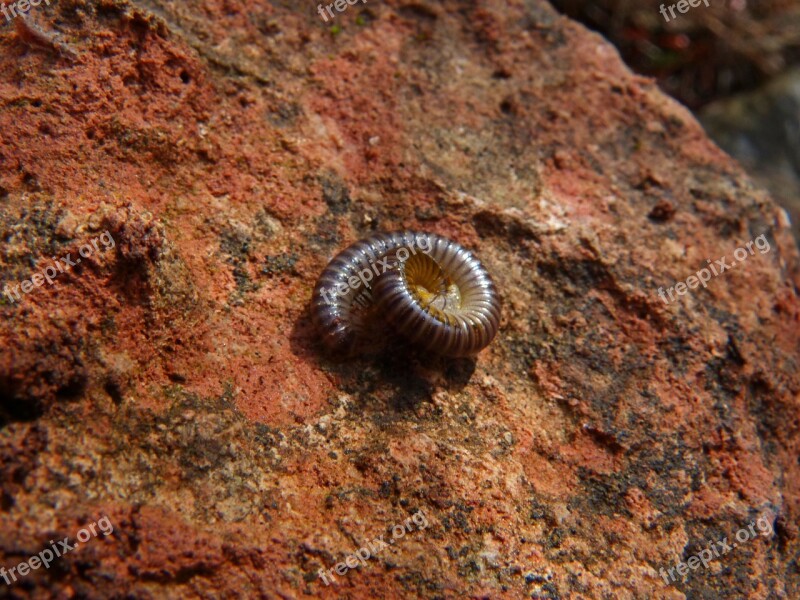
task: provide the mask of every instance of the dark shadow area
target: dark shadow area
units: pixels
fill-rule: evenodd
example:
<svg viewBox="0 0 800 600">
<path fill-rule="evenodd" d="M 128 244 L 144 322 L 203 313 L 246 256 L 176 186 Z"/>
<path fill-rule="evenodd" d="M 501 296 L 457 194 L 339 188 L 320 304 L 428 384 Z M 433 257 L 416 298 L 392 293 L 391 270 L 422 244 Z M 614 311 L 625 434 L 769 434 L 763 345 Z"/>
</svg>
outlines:
<svg viewBox="0 0 800 600">
<path fill-rule="evenodd" d="M 14 422 L 28 422 L 35 421 L 43 415 L 44 409 L 40 401 L 32 399 L 23 399 L 13 394 L 5 385 L 0 383 L 0 429 Z"/>
<path fill-rule="evenodd" d="M 438 389 L 457 393 L 468 384 L 475 370 L 476 357 L 445 357 L 421 351 L 385 329 L 378 332 L 374 341 L 363 353 L 353 356 L 337 356 L 323 346 L 311 321 L 308 304 L 302 315 L 295 322 L 290 335 L 291 350 L 295 356 L 319 369 L 335 375 L 339 382 L 338 388 L 356 398 L 359 407 L 382 405 L 394 413 L 407 413 L 423 402 L 428 401 Z"/>
<path fill-rule="evenodd" d="M 622 0 L 552 0 L 556 9 L 604 36 L 617 47 L 624 61 L 636 72 L 656 78 L 664 91 L 692 109 L 697 109 L 717 99 L 755 88 L 800 62 L 800 5 L 783 0 L 765 0 L 758 2 L 699 2 L 698 6 L 681 5 L 682 11 L 677 9 L 675 0 L 647 0 L 633 3 Z"/>
</svg>

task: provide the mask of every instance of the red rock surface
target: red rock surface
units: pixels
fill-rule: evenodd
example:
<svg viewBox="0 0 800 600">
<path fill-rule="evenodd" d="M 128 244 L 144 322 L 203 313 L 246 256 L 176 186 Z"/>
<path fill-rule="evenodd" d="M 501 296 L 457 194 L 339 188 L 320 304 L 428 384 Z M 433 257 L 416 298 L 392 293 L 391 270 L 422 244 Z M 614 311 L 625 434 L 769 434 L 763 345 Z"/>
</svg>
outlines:
<svg viewBox="0 0 800 600">
<path fill-rule="evenodd" d="M 608 44 L 537 0 L 426 3 L 368 0 L 324 24 L 312 5 L 284 2 L 61 1 L 36 7 L 0 32 L 0 232 L 0 285 L 16 285 L 105 232 L 114 238 L 67 273 L 0 308 L 0 565 L 8 569 L 106 515 L 115 528 L 1 590 L 12 597 L 515 598 L 798 598 L 799 430 L 800 262 L 784 214 L 704 134 L 689 112 L 659 92 L 652 81 L 631 75 Z M 499 338 L 475 360 L 443 360 L 402 351 L 345 362 L 320 353 L 306 310 L 315 278 L 334 252 L 372 231 L 404 228 L 436 231 L 474 249 L 496 278 L 505 307 Z M 657 294 L 763 233 L 771 246 L 667 306 Z M 328 587 L 317 575 L 421 510 L 428 521 Z M 758 519 L 772 529 L 667 585 L 659 573 Z"/>
</svg>

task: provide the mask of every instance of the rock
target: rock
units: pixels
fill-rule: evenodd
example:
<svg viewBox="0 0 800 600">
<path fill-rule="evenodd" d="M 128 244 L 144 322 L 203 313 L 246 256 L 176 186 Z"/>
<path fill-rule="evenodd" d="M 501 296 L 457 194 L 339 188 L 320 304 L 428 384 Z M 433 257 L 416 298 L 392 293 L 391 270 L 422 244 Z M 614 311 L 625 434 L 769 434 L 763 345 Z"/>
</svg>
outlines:
<svg viewBox="0 0 800 600">
<path fill-rule="evenodd" d="M 605 41 L 555 12 L 544 0 L 485 3 L 369 1 L 337 14 L 334 28 L 301 3 L 62 2 L 31 8 L 27 17 L 62 46 L 32 43 L 8 28 L 2 31 L 0 150 L 0 292 L 29 280 L 54 257 L 74 256 L 102 230 L 115 238 L 115 247 L 15 299 L 0 293 L 0 567 L 17 569 L 9 593 L 19 597 L 511 598 L 798 597 L 798 436 L 800 320 L 798 250 L 779 208 L 705 133 L 688 111 L 660 93 L 653 81 L 632 75 Z M 402 350 L 349 362 L 322 353 L 308 318 L 308 301 L 318 273 L 339 249 L 370 232 L 402 228 L 433 230 L 473 249 L 494 276 L 505 308 L 499 336 L 477 359 L 445 360 Z M 25 575 L 17 565 L 64 539 L 79 546 Z M 700 553 L 724 539 L 739 545 L 698 566 Z M 735 265 L 699 285 L 700 272 L 720 257 Z"/>
</svg>

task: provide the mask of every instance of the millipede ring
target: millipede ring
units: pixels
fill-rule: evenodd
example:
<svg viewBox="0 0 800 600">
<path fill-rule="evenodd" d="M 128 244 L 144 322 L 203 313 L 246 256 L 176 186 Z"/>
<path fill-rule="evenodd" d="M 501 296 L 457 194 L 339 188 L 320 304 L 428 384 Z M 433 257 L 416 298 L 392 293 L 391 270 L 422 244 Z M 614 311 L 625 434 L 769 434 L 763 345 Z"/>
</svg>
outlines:
<svg viewBox="0 0 800 600">
<path fill-rule="evenodd" d="M 476 354 L 490 343 L 498 331 L 500 318 L 500 303 L 495 285 L 487 271 L 472 253 L 460 245 L 437 234 L 409 231 L 376 234 L 354 243 L 331 260 L 318 279 L 312 297 L 312 319 L 326 346 L 334 352 L 350 355 L 357 353 L 376 329 L 376 319 L 383 319 L 391 329 L 417 347 L 447 356 L 467 356 Z"/>
</svg>

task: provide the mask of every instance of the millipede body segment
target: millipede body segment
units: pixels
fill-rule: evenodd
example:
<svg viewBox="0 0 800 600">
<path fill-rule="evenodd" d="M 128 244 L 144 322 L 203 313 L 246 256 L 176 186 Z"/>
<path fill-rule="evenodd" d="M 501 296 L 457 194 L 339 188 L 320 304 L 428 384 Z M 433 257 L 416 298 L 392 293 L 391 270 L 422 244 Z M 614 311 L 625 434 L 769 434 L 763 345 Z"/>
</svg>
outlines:
<svg viewBox="0 0 800 600">
<path fill-rule="evenodd" d="M 331 260 L 318 279 L 312 298 L 312 319 L 326 346 L 335 352 L 349 355 L 357 353 L 371 337 L 378 335 L 382 321 L 416 346 L 447 356 L 466 356 L 476 354 L 491 342 L 498 330 L 500 317 L 500 303 L 494 283 L 486 270 L 472 253 L 458 244 L 436 234 L 408 231 L 377 234 L 354 243 Z"/>
</svg>

